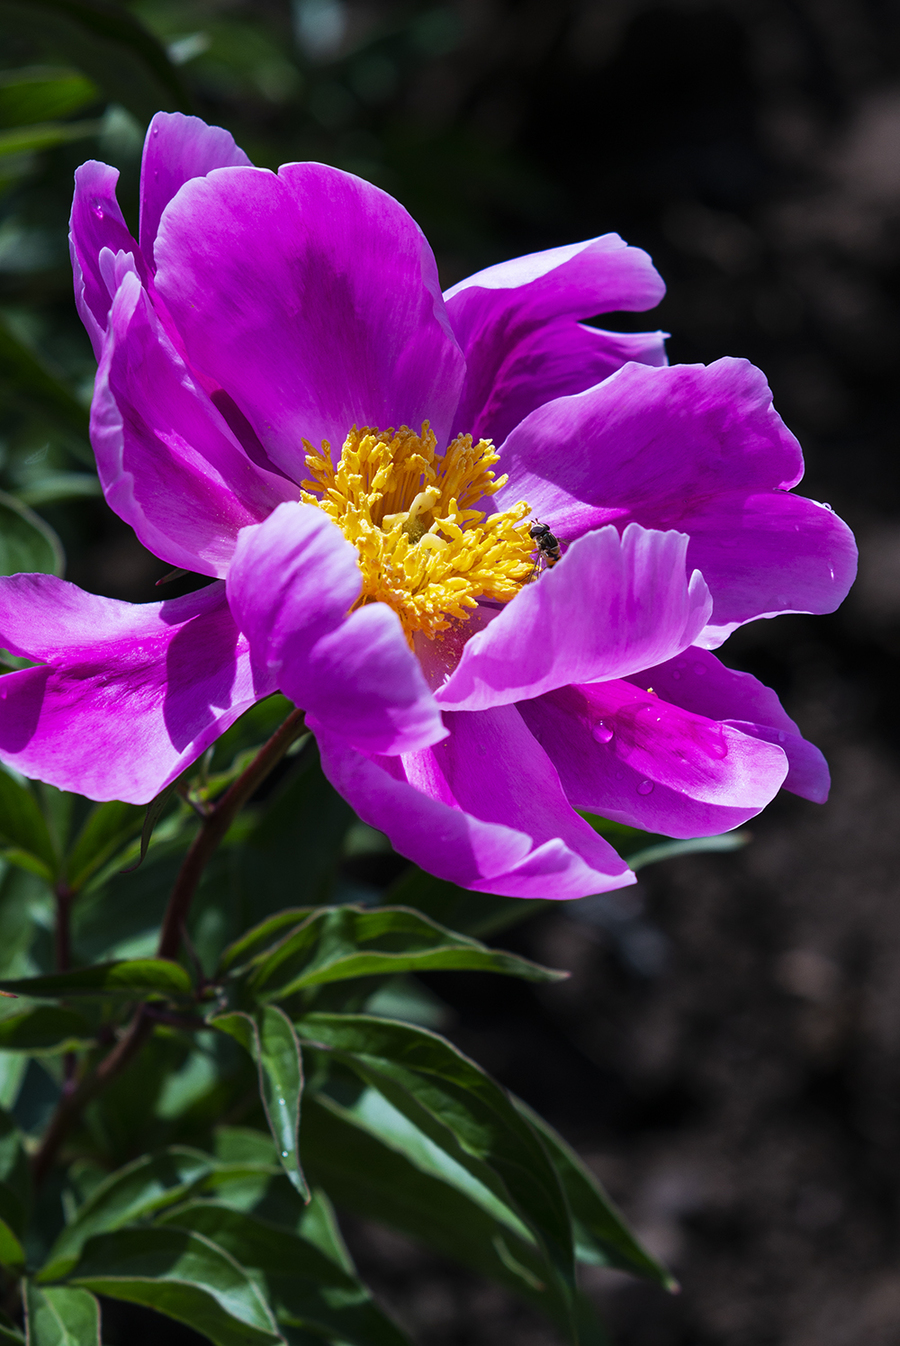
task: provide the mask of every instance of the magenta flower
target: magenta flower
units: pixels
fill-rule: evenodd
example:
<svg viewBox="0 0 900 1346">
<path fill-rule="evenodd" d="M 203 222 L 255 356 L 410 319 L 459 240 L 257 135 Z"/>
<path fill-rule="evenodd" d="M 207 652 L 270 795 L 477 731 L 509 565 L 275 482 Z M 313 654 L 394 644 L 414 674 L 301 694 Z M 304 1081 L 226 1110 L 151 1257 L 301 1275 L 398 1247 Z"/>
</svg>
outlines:
<svg viewBox="0 0 900 1346">
<path fill-rule="evenodd" d="M 288 164 L 277 174 L 254 168 L 225 131 L 179 115 L 158 114 L 147 133 L 142 174 L 139 245 L 131 238 L 115 199 L 116 170 L 92 161 L 78 170 L 71 231 L 77 303 L 99 359 L 91 432 L 106 500 L 159 558 L 215 579 L 189 597 L 139 606 L 93 596 L 45 574 L 0 580 L 0 643 L 42 664 L 0 678 L 0 757 L 26 774 L 98 799 L 150 800 L 256 700 L 279 689 L 306 711 L 329 779 L 363 817 L 424 868 L 471 889 L 517 896 L 576 897 L 633 882 L 630 870 L 576 809 L 680 838 L 722 832 L 756 814 L 782 785 L 815 801 L 827 796 L 828 770 L 768 689 L 709 653 L 740 623 L 783 612 L 831 612 L 845 596 L 855 569 L 853 537 L 830 510 L 789 492 L 802 475 L 800 448 L 773 409 L 764 377 L 744 360 L 667 368 L 661 333 L 622 335 L 580 325 L 595 313 L 653 307 L 664 288 L 647 255 L 611 235 L 494 266 L 441 295 L 433 253 L 402 206 L 372 185 L 322 164 Z M 557 565 L 540 560 L 529 530 L 540 519 L 562 543 Z"/>
</svg>

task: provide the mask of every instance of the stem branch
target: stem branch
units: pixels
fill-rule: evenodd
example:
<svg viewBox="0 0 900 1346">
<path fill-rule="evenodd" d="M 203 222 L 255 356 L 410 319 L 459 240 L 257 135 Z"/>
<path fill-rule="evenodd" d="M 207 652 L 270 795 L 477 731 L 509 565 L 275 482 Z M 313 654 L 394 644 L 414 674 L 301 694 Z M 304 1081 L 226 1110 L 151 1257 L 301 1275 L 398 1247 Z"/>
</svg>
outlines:
<svg viewBox="0 0 900 1346">
<path fill-rule="evenodd" d="M 176 878 L 162 925 L 158 949 L 158 957 L 173 959 L 177 956 L 189 907 L 206 865 L 223 839 L 237 814 L 303 731 L 304 712 L 296 709 L 286 719 L 245 770 L 205 817 Z M 38 1149 L 32 1159 L 34 1183 L 39 1184 L 49 1170 L 64 1139 L 85 1108 L 132 1060 L 153 1030 L 154 1022 L 161 1017 L 158 1012 L 151 1013 L 143 1003 L 138 1007 L 130 1024 L 108 1055 L 74 1087 L 64 1092 Z M 71 895 L 59 889 L 57 896 L 57 961 L 61 969 L 68 966 L 70 959 L 68 915 Z"/>
<path fill-rule="evenodd" d="M 161 930 L 157 957 L 173 959 L 177 956 L 185 919 L 204 869 L 226 834 L 240 809 L 255 792 L 304 728 L 304 711 L 294 710 L 260 751 L 254 760 L 205 817 L 182 865 L 172 890 Z"/>
</svg>

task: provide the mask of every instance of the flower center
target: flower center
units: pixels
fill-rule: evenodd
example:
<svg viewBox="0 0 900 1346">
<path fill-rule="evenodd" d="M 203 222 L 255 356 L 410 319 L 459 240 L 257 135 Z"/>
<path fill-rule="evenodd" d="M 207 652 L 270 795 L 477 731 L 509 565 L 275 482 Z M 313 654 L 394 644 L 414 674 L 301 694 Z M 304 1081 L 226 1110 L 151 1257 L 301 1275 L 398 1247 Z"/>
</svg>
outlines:
<svg viewBox="0 0 900 1346">
<path fill-rule="evenodd" d="M 534 545 L 524 521 L 530 510 L 524 501 L 505 511 L 489 515 L 472 507 L 483 497 L 492 495 L 506 483 L 507 476 L 495 480 L 492 468 L 500 459 L 490 440 L 474 444 L 470 435 L 457 436 L 441 457 L 436 451 L 436 439 L 426 421 L 419 435 L 406 426 L 384 432 L 364 427 L 349 432 L 336 467 L 325 442 L 320 453 L 304 440 L 310 480 L 302 482 L 304 502 L 323 508 L 357 549 L 364 584 L 356 606 L 381 601 L 398 613 L 410 643 L 418 631 L 432 639 L 457 621 L 467 620 L 480 598 L 505 604 L 532 575 Z"/>
</svg>

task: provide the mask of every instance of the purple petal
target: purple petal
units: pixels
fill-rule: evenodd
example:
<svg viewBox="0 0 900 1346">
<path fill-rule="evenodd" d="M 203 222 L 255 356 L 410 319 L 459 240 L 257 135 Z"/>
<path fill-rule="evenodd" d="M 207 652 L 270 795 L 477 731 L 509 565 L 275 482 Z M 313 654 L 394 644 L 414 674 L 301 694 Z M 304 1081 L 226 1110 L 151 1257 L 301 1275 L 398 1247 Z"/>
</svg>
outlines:
<svg viewBox="0 0 900 1346">
<path fill-rule="evenodd" d="M 512 706 L 477 714 L 450 714 L 451 737 L 431 749 L 399 758 L 370 758 L 352 751 L 340 737 L 314 726 L 326 776 L 366 822 L 386 833 L 397 851 L 439 877 L 477 891 L 527 898 L 575 898 L 632 884 L 634 876 L 609 845 L 574 812 L 564 796 L 555 770 Z"/>
<path fill-rule="evenodd" d="M 228 580 L 228 601 L 257 659 L 268 668 L 283 692 L 329 729 L 339 733 L 364 752 L 397 753 L 424 747 L 445 736 L 441 716 L 395 614 L 382 604 L 373 604 L 347 614 L 361 592 L 362 580 L 356 551 L 330 519 L 315 506 L 287 503 L 280 505 L 265 522 L 241 532 Z"/>
<path fill-rule="evenodd" d="M 831 611 L 843 600 L 855 574 L 855 550 L 850 532 L 829 510 L 785 493 L 798 482 L 803 468 L 799 445 L 775 412 L 764 376 L 746 361 L 726 358 L 712 365 L 659 368 L 631 365 L 580 396 L 563 398 L 536 411 L 513 431 L 503 448 L 503 466 L 511 481 L 495 498 L 501 510 L 524 496 L 535 514 L 566 540 L 613 521 L 620 530 L 631 520 L 653 528 L 676 528 L 691 535 L 687 564 L 701 569 L 715 600 L 710 641 L 720 641 L 736 624 L 778 611 Z"/>
<path fill-rule="evenodd" d="M 666 362 L 662 333 L 644 333 L 630 336 L 580 327 L 576 320 L 618 310 L 641 310 L 655 306 L 664 295 L 664 284 L 644 251 L 629 247 L 614 233 L 595 239 L 515 259 L 476 274 L 446 292 L 447 313 L 467 360 L 467 374 L 454 428 L 501 442 L 527 414 L 551 399 L 591 387 L 630 359 L 660 366 Z"/>
<path fill-rule="evenodd" d="M 131 525 L 146 548 L 171 564 L 207 574 L 225 576 L 240 528 L 262 521 L 288 495 L 296 498 L 297 488 L 251 462 L 206 394 L 199 388 L 172 345 L 136 275 L 124 277 L 111 312 L 109 332 L 98 374 L 92 408 L 91 433 L 101 481 L 108 504 Z"/>
<path fill-rule="evenodd" d="M 251 704 L 275 690 L 274 683 L 252 667 L 246 640 L 238 632 L 225 601 L 224 584 L 214 584 L 184 597 L 160 603 L 136 605 L 87 594 L 71 584 L 46 575 L 20 575 L 0 579 L 0 645 L 47 664 L 0 677 L 0 758 L 23 773 L 98 800 L 118 799 L 145 804 L 201 754 Z"/>
<path fill-rule="evenodd" d="M 521 591 L 488 626 L 474 634 L 464 648 L 458 667 L 435 697 L 444 709 L 480 710 L 533 697 L 570 683 L 623 677 L 671 657 L 692 644 L 708 619 L 711 603 L 703 577 L 696 571 L 689 577 L 684 566 L 688 539 L 681 534 L 652 532 L 632 524 L 621 537 L 611 526 L 583 537 L 570 548 L 559 563 Z"/>
<path fill-rule="evenodd" d="M 789 769 L 783 788 L 814 802 L 824 803 L 828 797 L 830 782 L 828 767 L 820 750 L 803 738 L 797 725 L 784 711 L 775 692 L 749 674 L 726 668 L 714 654 L 696 647 L 659 666 L 631 677 L 629 681 L 640 687 L 652 687 L 663 700 L 688 711 L 730 725 L 743 733 L 778 745 L 788 757 Z"/>
<path fill-rule="evenodd" d="M 827 613 L 835 610 L 846 596 L 857 574 L 857 547 L 851 530 L 830 508 L 806 498 L 782 492 L 754 493 L 739 491 L 685 507 L 678 524 L 690 533 L 689 563 L 701 568 L 715 599 L 710 625 L 697 642 L 714 649 L 735 629 L 746 621 L 791 612 Z"/>
<path fill-rule="evenodd" d="M 157 285 L 182 335 L 190 363 L 227 390 L 273 460 L 297 481 L 305 477 L 303 438 L 317 446 L 326 438 L 337 453 L 352 425 L 417 427 L 428 418 L 440 440 L 447 438 L 463 375 L 463 359 L 446 321 L 433 256 L 419 228 L 400 205 L 378 189 L 344 172 L 318 164 L 287 164 L 277 176 L 258 169 L 223 169 L 186 184 L 164 212 L 156 245 Z"/>
<path fill-rule="evenodd" d="M 733 828 L 759 812 L 775 796 L 787 773 L 787 760 L 781 748 L 674 705 L 623 680 L 564 688 L 519 706 L 523 719 L 557 767 L 564 790 L 574 805 L 628 825 L 681 838 L 717 834 Z"/>
<path fill-rule="evenodd" d="M 112 296 L 101 271 L 100 257 L 104 248 L 114 255 L 120 252 L 132 255 L 142 278 L 146 279 L 146 269 L 138 246 L 127 227 L 115 197 L 119 171 L 111 166 L 92 160 L 80 166 L 75 172 L 75 190 L 70 220 L 69 242 L 73 269 L 76 307 L 91 339 L 96 358 L 100 358 Z"/>
<path fill-rule="evenodd" d="M 223 128 L 208 125 L 198 118 L 178 113 L 158 112 L 151 121 L 145 137 L 141 168 L 140 245 L 149 266 L 153 269 L 153 248 L 162 212 L 184 183 L 196 177 L 204 177 L 214 169 L 239 166 L 250 166 L 251 161 Z"/>
</svg>

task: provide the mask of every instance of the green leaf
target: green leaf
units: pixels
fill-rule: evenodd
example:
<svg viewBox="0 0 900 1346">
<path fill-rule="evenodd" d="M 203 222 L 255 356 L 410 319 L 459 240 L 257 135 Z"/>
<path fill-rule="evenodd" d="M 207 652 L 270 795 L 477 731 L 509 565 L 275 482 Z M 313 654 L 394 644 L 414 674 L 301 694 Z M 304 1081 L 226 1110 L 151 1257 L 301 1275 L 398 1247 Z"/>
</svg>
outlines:
<svg viewBox="0 0 900 1346">
<path fill-rule="evenodd" d="M 160 1222 L 204 1234 L 264 1283 L 266 1297 L 281 1324 L 308 1329 L 356 1346 L 403 1346 L 408 1340 L 373 1303 L 370 1294 L 354 1275 L 343 1269 L 305 1238 L 275 1229 L 249 1215 L 212 1202 L 195 1202 L 168 1213 Z"/>
<path fill-rule="evenodd" d="M 439 879 L 411 865 L 382 897 L 385 904 L 411 907 L 450 928 L 477 937 L 485 937 L 519 923 L 549 905 L 548 901 L 502 897 L 463 889 L 447 881 Z"/>
<path fill-rule="evenodd" d="M 53 472 L 35 479 L 29 486 L 18 489 L 16 498 L 30 506 L 40 506 L 64 500 L 91 498 L 96 498 L 102 495 L 102 489 L 96 474 L 80 472 Z"/>
<path fill-rule="evenodd" d="M 226 1252 L 201 1235 L 176 1228 L 123 1229 L 89 1239 L 69 1282 L 109 1297 L 145 1305 L 192 1327 L 218 1346 L 275 1346 L 281 1340 L 269 1309 L 253 1279 Z"/>
<path fill-rule="evenodd" d="M 530 1235 L 521 1236 L 510 1225 L 513 1213 L 500 1220 L 473 1184 L 469 1174 L 435 1146 L 426 1161 L 427 1136 L 422 1146 L 411 1146 L 409 1128 L 396 1132 L 387 1121 L 381 1135 L 370 1129 L 373 1119 L 362 1120 L 324 1095 L 309 1096 L 305 1102 L 301 1139 L 304 1163 L 313 1181 L 323 1185 L 338 1205 L 365 1218 L 381 1222 L 492 1279 L 544 1310 L 557 1322 L 567 1326 L 571 1313 L 567 1295 L 560 1295 L 551 1269 Z"/>
<path fill-rule="evenodd" d="M 58 868 L 58 860 L 47 823 L 31 790 L 14 779 L 7 771 L 0 769 L 0 841 L 6 850 L 7 858 L 52 884 Z M 2 527 L 2 506 L 0 506 L 0 527 Z"/>
<path fill-rule="evenodd" d="M 145 1155 L 113 1173 L 98 1185 L 58 1236 L 38 1277 L 39 1281 L 63 1279 L 71 1271 L 88 1239 L 100 1233 L 106 1233 L 147 1218 L 160 1210 L 184 1200 L 217 1165 L 211 1156 L 187 1147 L 172 1147 L 156 1155 Z"/>
<path fill-rule="evenodd" d="M 29 1282 L 25 1295 L 27 1344 L 31 1346 L 100 1346 L 100 1311 L 98 1302 L 89 1291 L 62 1286 L 42 1289 Z"/>
<path fill-rule="evenodd" d="M 578 810 L 594 830 L 607 839 L 626 860 L 632 869 L 637 870 L 649 864 L 686 854 L 725 852 L 741 848 L 751 839 L 748 832 L 734 831 L 714 836 L 677 840 L 658 834 L 650 833 L 591 813 L 584 810 Z"/>
<path fill-rule="evenodd" d="M 69 389 L 48 371 L 34 353 L 13 333 L 5 322 L 0 319 L 0 377 L 12 400 L 49 419 L 84 445 L 84 454 L 92 461 L 88 440 L 89 414 Z"/>
<path fill-rule="evenodd" d="M 574 1294 L 574 1255 L 569 1211 L 557 1174 L 533 1129 L 516 1109 L 505 1091 L 474 1063 L 439 1036 L 421 1028 L 364 1015 L 308 1014 L 297 1026 L 303 1043 L 327 1051 L 383 1096 L 416 1127 L 519 1216 L 530 1229 L 556 1273 L 562 1293 Z"/>
<path fill-rule="evenodd" d="M 21 572 L 37 572 L 61 576 L 65 568 L 65 558 L 62 545 L 53 529 L 29 508 L 8 494 L 0 491 L 0 575 L 11 575 Z"/>
<path fill-rule="evenodd" d="M 19 1274 L 24 1271 L 26 1262 L 25 1253 L 21 1243 L 4 1219 L 0 1218 L 0 1264 L 14 1273 Z"/>
<path fill-rule="evenodd" d="M 117 800 L 95 805 L 88 816 L 67 859 L 66 866 L 68 885 L 71 891 L 77 892 L 92 874 L 131 838 L 140 828 L 144 809 Z"/>
<path fill-rule="evenodd" d="M 163 47 L 124 6 L 103 0 L 20 0 L 16 3 L 6 0 L 0 6 L 0 18 L 7 29 L 22 34 L 53 54 L 58 54 L 81 69 L 113 98 L 146 123 L 157 109 L 190 111 L 189 100 L 179 75 L 169 60 Z"/>
<path fill-rule="evenodd" d="M 96 86 L 82 75 L 70 69 L 45 66 L 35 66 L 6 70 L 0 73 L 0 125 L 7 127 L 25 125 L 65 117 L 98 100 L 99 92 Z"/>
<path fill-rule="evenodd" d="M 245 988 L 254 999 L 287 998 L 305 987 L 373 975 L 393 975 L 404 972 L 458 969 L 480 970 L 522 977 L 534 981 L 557 981 L 567 976 L 508 953 L 491 949 L 477 941 L 447 929 L 410 908 L 339 906 L 315 910 L 272 951 L 258 959 Z"/>
<path fill-rule="evenodd" d="M 101 997 L 115 995 L 131 999 L 152 995 L 189 996 L 193 990 L 190 975 L 184 967 L 170 960 L 146 958 L 110 962 L 67 972 L 22 979 L 0 980 L 0 988 L 18 994 L 41 998 L 79 996 Z"/>
<path fill-rule="evenodd" d="M 665 840 L 632 853 L 627 856 L 628 863 L 633 870 L 638 870 L 650 864 L 688 854 L 713 853 L 726 853 L 742 848 L 750 841 L 750 833 L 745 831 L 736 831 L 715 836 L 694 838 L 683 840 Z"/>
<path fill-rule="evenodd" d="M 8 1112 L 0 1110 L 0 1214 L 18 1237 L 22 1237 L 25 1230 L 27 1211 L 31 1197 L 31 1174 L 21 1132 Z"/>
<path fill-rule="evenodd" d="M 45 150 L 63 144 L 97 135 L 102 125 L 99 121 L 86 120 L 77 123 L 50 122 L 18 127 L 12 130 L 0 131 L 0 157 Z"/>
<path fill-rule="evenodd" d="M 677 1283 L 668 1271 L 642 1247 L 605 1191 L 577 1155 L 548 1123 L 520 1100 L 515 1100 L 516 1105 L 540 1136 L 559 1174 L 573 1216 L 576 1239 L 576 1253 L 580 1261 L 620 1269 L 654 1282 L 670 1290 L 677 1289 Z"/>
<path fill-rule="evenodd" d="M 0 1020 L 0 1050 L 36 1053 L 57 1053 L 73 1050 L 93 1042 L 94 1032 L 89 1023 L 80 1015 L 73 1011 L 53 1006 L 38 1006 L 25 1012 Z"/>
<path fill-rule="evenodd" d="M 140 855 L 133 865 L 122 871 L 124 873 L 131 873 L 140 866 L 144 860 L 151 840 L 154 829 L 164 813 L 178 785 L 177 779 L 168 785 L 147 805 L 141 832 L 140 847 Z"/>
<path fill-rule="evenodd" d="M 297 1191 L 306 1198 L 308 1191 L 300 1164 L 298 1140 L 303 1073 L 299 1042 L 293 1026 L 283 1011 L 274 1006 L 265 1006 L 255 1017 L 239 1012 L 216 1016 L 210 1020 L 211 1025 L 235 1037 L 254 1059 L 258 1067 L 261 1098 L 282 1167 Z"/>
<path fill-rule="evenodd" d="M 275 913 L 242 935 L 224 950 L 220 960 L 218 975 L 223 975 L 227 972 L 240 973 L 253 961 L 270 949 L 283 938 L 285 932 L 293 929 L 310 915 L 312 908 L 290 908 Z"/>
</svg>

